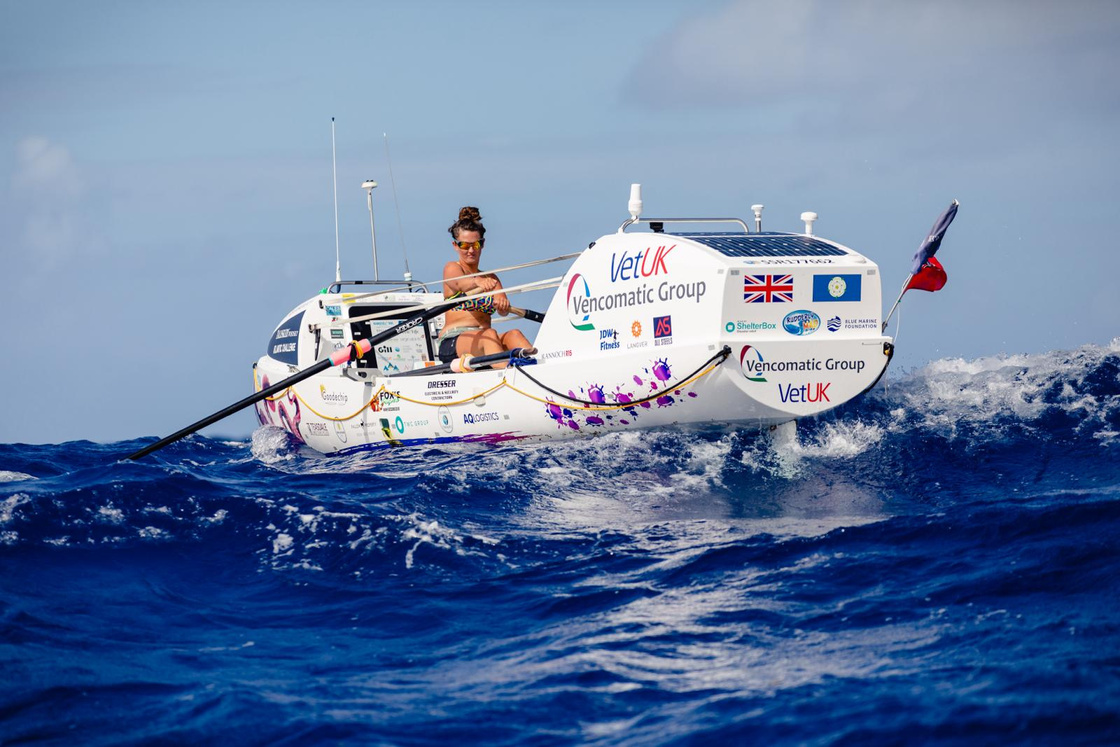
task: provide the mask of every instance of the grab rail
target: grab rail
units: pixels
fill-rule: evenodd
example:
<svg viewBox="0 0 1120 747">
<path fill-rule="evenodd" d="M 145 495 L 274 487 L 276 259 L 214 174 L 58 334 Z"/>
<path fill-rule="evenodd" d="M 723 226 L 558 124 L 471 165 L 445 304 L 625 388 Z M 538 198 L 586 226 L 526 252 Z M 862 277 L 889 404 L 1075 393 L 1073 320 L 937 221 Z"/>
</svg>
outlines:
<svg viewBox="0 0 1120 747">
<path fill-rule="evenodd" d="M 742 219 L 735 218 L 641 218 L 630 218 L 623 222 L 618 229 L 618 233 L 624 233 L 626 228 L 635 223 L 646 223 L 653 224 L 676 223 L 737 223 L 743 227 L 745 233 L 750 233 L 748 226 Z M 655 229 L 654 229 L 655 234 L 663 232 Z"/>
<path fill-rule="evenodd" d="M 583 252 L 578 252 L 516 265 L 459 276 L 454 279 L 458 280 L 494 274 L 500 272 L 508 272 L 576 258 Z M 345 300 L 350 303 L 374 296 L 387 294 L 399 290 L 411 290 L 411 286 L 422 286 L 429 293 L 428 286 L 442 284 L 443 280 L 422 282 L 418 281 L 410 281 L 407 287 L 402 286 L 392 289 L 362 294 L 357 294 Z M 359 281 L 355 284 L 372 284 L 377 281 Z M 327 288 L 333 288 L 338 283 L 334 283 Z"/>
<path fill-rule="evenodd" d="M 351 318 L 341 318 L 328 324 L 327 327 L 342 327 L 346 325 L 360 322 L 418 312 L 446 304 L 449 300 L 441 298 L 437 301 L 394 309 Z M 476 294 L 469 294 L 469 300 L 475 300 L 492 296 L 500 293 L 513 294 L 560 287 L 563 276 L 557 277 L 520 285 L 497 289 Z M 320 325 L 309 325 L 309 329 L 320 328 Z"/>
</svg>

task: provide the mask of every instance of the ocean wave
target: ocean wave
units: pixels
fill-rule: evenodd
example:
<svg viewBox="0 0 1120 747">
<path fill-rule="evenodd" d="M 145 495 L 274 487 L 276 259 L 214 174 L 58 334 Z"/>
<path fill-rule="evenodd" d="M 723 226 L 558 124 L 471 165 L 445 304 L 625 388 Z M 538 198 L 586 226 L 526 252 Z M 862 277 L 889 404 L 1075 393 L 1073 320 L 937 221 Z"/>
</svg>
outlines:
<svg viewBox="0 0 1120 747">
<path fill-rule="evenodd" d="M 520 531 L 578 531 L 604 525 L 635 527 L 664 520 L 863 522 L 960 500 L 999 501 L 1005 493 L 1051 491 L 1073 483 L 1105 489 L 1116 481 L 1108 459 L 1120 432 L 1120 337 L 1108 346 L 1087 345 L 1071 352 L 938 360 L 824 416 L 801 420 L 792 436 L 754 431 L 639 431 L 606 434 L 592 439 L 493 447 L 442 445 L 337 456 L 317 455 L 275 427 L 259 428 L 248 442 L 193 438 L 140 463 L 111 461 L 137 445 L 0 446 L 0 530 L 7 545 L 29 542 L 58 546 L 196 541 L 227 521 L 256 538 L 274 562 L 321 568 L 319 544 L 348 544 L 357 537 L 392 537 L 402 562 L 412 563 L 422 549 L 461 548 L 475 533 L 455 520 L 460 508 L 469 507 L 476 517 L 514 516 Z"/>
<path fill-rule="evenodd" d="M 956 358 L 935 361 L 876 391 L 873 399 L 894 413 L 898 429 L 920 429 L 946 438 L 998 439 L 1063 434 L 1110 443 L 1120 426 L 1120 337 L 1106 346 L 1086 345 L 1072 351 L 992 356 L 968 360 Z"/>
</svg>

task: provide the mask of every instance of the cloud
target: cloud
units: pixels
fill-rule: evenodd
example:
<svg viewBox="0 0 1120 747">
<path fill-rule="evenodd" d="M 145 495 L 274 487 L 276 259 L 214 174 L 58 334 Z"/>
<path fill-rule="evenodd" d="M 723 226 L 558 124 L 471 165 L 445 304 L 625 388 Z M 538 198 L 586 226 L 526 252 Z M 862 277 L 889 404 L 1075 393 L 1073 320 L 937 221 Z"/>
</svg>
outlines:
<svg viewBox="0 0 1120 747">
<path fill-rule="evenodd" d="M 1111 78 L 1120 63 L 1120 5 L 1093 0 L 1064 4 L 1038 0 L 991 0 L 981 3 L 946 0 L 848 0 L 736 0 L 685 21 L 652 46 L 630 76 L 623 98 L 633 105 L 658 109 L 686 105 L 704 108 L 735 108 L 768 113 L 785 108 L 802 120 L 815 114 L 832 118 L 832 126 L 893 126 L 917 118 L 935 122 L 963 117 L 1008 123 L 1048 106 L 1114 111 L 1120 103 L 1120 89 Z"/>
<path fill-rule="evenodd" d="M 78 170 L 67 148 L 61 145 L 53 143 L 43 137 L 34 136 L 25 138 L 16 144 L 16 170 L 12 178 L 12 185 L 17 193 L 53 194 L 70 197 L 77 197 L 84 193 L 84 187 Z"/>
<path fill-rule="evenodd" d="M 14 239 L 18 250 L 15 254 L 25 274 L 56 270 L 72 258 L 81 247 L 90 247 L 91 239 L 82 198 L 86 192 L 83 176 L 67 148 L 40 136 L 30 136 L 19 141 L 15 148 L 15 167 L 10 180 L 12 197 L 3 209 L 12 213 L 11 220 L 5 222 L 17 227 Z"/>
</svg>

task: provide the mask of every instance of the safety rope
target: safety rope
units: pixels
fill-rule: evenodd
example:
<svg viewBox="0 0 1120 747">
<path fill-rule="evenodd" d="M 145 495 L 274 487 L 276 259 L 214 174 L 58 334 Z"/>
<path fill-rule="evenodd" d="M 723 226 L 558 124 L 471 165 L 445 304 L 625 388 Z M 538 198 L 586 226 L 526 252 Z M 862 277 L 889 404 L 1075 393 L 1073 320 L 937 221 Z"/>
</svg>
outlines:
<svg viewBox="0 0 1120 747">
<path fill-rule="evenodd" d="M 518 367 L 519 371 L 540 388 L 577 406 L 564 406 L 582 410 L 617 410 L 628 409 L 656 399 L 671 391 L 685 386 L 711 373 L 724 363 L 731 354 L 731 349 L 725 345 L 721 350 L 712 356 L 691 373 L 677 382 L 645 397 L 628 402 L 614 404 L 598 403 L 572 397 L 547 386 L 528 373 L 525 367 Z M 358 410 L 347 416 L 335 417 L 318 412 L 294 387 L 289 387 L 285 392 L 265 399 L 272 402 L 280 399 L 289 391 L 313 414 L 327 421 L 347 421 L 361 414 L 385 392 L 390 392 L 400 400 L 415 404 L 435 407 L 465 404 L 491 394 L 504 386 L 525 397 L 547 405 L 556 403 L 521 390 L 504 379 L 493 387 L 460 400 L 433 402 L 413 399 L 387 389 L 383 384 Z M 254 382 L 259 392 L 260 384 L 254 369 Z"/>
<path fill-rule="evenodd" d="M 730 356 L 731 348 L 725 345 L 721 350 L 711 357 L 690 374 L 677 382 L 643 398 L 628 402 L 611 405 L 604 403 L 598 403 L 573 397 L 546 386 L 522 368 L 520 372 L 540 388 L 563 399 L 583 405 L 580 409 L 597 410 L 608 410 L 627 409 L 640 404 L 654 400 L 670 391 L 680 388 L 712 372 Z M 541 402 L 549 404 L 556 404 L 531 395 L 511 387 L 514 391 Z M 707 371 L 703 369 L 710 366 Z"/>
</svg>

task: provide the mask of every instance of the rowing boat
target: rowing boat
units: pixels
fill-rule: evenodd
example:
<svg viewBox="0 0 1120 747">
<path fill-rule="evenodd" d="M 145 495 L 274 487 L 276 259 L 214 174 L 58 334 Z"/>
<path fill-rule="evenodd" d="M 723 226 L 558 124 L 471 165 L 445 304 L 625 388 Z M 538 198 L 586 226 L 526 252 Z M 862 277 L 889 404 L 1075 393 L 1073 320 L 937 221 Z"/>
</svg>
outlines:
<svg viewBox="0 0 1120 747">
<path fill-rule="evenodd" d="M 569 262 L 564 275 L 505 289 L 507 293 L 556 287 L 535 339 L 536 351 L 439 364 L 434 356 L 446 302 L 435 283 L 412 282 L 384 288 L 367 281 L 338 281 L 284 315 L 253 371 L 258 394 L 327 359 L 334 363 L 255 402 L 260 423 L 278 426 L 319 452 L 336 453 L 441 443 L 505 443 L 568 438 L 635 429 L 675 427 L 769 428 L 828 411 L 871 389 L 884 373 L 893 353 L 892 339 L 884 335 L 879 267 L 857 251 L 813 234 L 814 213 L 803 213 L 803 233 L 762 232 L 761 205 L 756 205 L 754 231 L 743 219 L 641 218 L 640 190 L 631 192 L 630 218 L 579 253 L 530 263 Z M 699 233 L 692 226 L 721 229 Z"/>
</svg>

